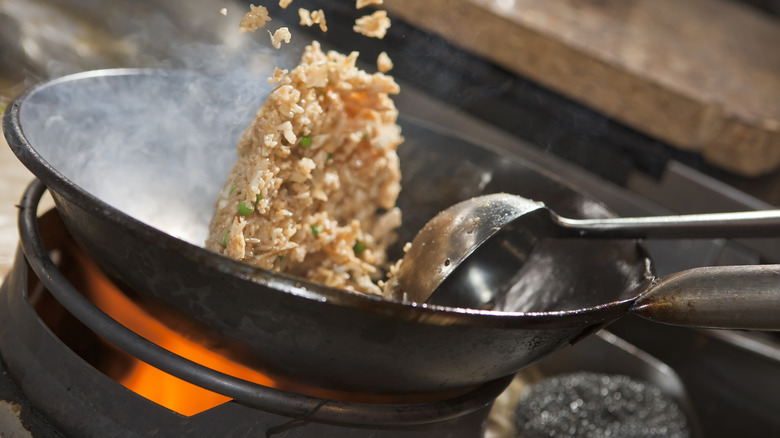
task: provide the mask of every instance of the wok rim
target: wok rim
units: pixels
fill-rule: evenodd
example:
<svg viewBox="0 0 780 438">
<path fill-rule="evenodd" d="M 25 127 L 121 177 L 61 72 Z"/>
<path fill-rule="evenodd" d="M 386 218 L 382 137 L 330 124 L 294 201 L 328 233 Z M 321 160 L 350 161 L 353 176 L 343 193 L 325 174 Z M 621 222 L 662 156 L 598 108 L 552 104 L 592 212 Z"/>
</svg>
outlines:
<svg viewBox="0 0 780 438">
<path fill-rule="evenodd" d="M 238 261 L 175 237 L 127 214 L 91 194 L 61 173 L 43 158 L 28 140 L 20 119 L 21 108 L 30 97 L 43 90 L 62 83 L 97 78 L 110 77 L 173 74 L 184 72 L 202 74 L 193 70 L 134 68 L 120 68 L 85 71 L 39 82 L 19 94 L 6 109 L 3 118 L 3 131 L 10 147 L 19 160 L 38 178 L 42 181 L 55 197 L 60 196 L 69 202 L 119 227 L 153 245 L 159 245 L 174 250 L 183 257 L 204 267 L 301 299 L 319 302 L 323 305 L 348 307 L 413 322 L 435 325 L 452 325 L 498 327 L 510 329 L 521 328 L 571 327 L 609 322 L 627 313 L 634 301 L 655 279 L 649 257 L 642 246 L 638 245 L 644 254 L 645 266 L 644 277 L 634 296 L 580 309 L 531 312 L 514 312 L 474 309 L 401 301 L 325 286 L 302 279 L 260 268 Z M 536 171 L 543 170 L 519 157 L 512 156 L 512 160 L 519 160 Z M 566 184 L 567 188 L 595 201 L 592 197 Z M 548 177 L 555 179 L 554 175 L 541 171 Z M 400 120 L 415 120 L 400 115 Z"/>
</svg>

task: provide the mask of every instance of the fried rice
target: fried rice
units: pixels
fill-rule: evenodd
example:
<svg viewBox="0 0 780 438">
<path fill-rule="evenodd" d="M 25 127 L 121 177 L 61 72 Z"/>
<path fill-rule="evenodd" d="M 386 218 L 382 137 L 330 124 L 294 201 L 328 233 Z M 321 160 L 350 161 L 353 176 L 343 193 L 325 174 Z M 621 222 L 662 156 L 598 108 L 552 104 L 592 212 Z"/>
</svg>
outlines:
<svg viewBox="0 0 780 438">
<path fill-rule="evenodd" d="M 387 262 L 386 251 L 401 220 L 400 210 L 396 206 L 401 177 L 397 148 L 403 140 L 397 121 L 398 112 L 390 96 L 400 91 L 392 77 L 379 73 L 370 74 L 356 67 L 357 51 L 347 56 L 333 51 L 325 53 L 315 41 L 306 48 L 299 65 L 289 72 L 277 68 L 270 80 L 277 84 L 238 143 L 238 158 L 217 200 L 206 246 L 212 250 L 259 267 L 298 276 L 329 286 L 368 293 L 382 294 L 382 268 Z"/>
</svg>

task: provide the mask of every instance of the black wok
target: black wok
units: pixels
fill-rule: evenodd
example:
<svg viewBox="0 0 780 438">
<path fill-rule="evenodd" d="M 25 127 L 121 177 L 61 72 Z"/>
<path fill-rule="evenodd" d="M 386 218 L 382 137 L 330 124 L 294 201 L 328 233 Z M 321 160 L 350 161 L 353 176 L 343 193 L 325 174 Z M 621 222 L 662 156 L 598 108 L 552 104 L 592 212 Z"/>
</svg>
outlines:
<svg viewBox="0 0 780 438">
<path fill-rule="evenodd" d="M 329 288 L 248 266 L 201 248 L 214 202 L 235 157 L 235 142 L 268 92 L 263 77 L 238 90 L 226 81 L 181 71 L 115 70 L 78 74 L 34 86 L 16 99 L 6 112 L 2 123 L 8 142 L 19 159 L 48 186 L 65 224 L 82 247 L 109 276 L 143 298 L 175 310 L 189 321 L 174 327 L 196 336 L 204 329 L 225 348 L 273 373 L 312 384 L 340 389 L 392 393 L 431 391 L 464 387 L 505 376 L 593 332 L 629 311 L 637 294 L 654 280 L 650 260 L 636 240 L 563 240 L 550 242 L 539 250 L 538 258 L 547 271 L 534 284 L 545 291 L 533 302 L 519 302 L 487 287 L 481 300 L 495 307 L 494 311 L 408 304 Z M 551 208 L 568 217 L 606 217 L 611 215 L 602 205 L 535 166 L 402 118 L 401 123 L 406 141 L 399 150 L 404 180 L 399 204 L 405 215 L 395 256 L 430 217 L 455 202 L 484 193 L 504 191 L 545 202 Z M 508 253 L 507 265 L 517 266 Z M 163 100 L 163 91 L 174 98 Z"/>
</svg>

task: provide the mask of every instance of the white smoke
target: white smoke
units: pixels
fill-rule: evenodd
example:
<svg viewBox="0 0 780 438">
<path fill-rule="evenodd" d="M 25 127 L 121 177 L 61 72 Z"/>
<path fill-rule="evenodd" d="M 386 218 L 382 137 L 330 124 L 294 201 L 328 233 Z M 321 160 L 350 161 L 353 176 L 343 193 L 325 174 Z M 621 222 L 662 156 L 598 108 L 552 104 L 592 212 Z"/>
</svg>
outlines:
<svg viewBox="0 0 780 438">
<path fill-rule="evenodd" d="M 248 6 L 230 2 L 178 1 L 163 2 L 165 9 L 151 8 L 150 2 L 109 2 L 116 7 L 99 9 L 106 24 L 118 26 L 114 31 L 134 55 L 126 62 L 103 66 L 155 67 L 155 72 L 142 74 L 88 73 L 53 82 L 31 95 L 21 109 L 21 122 L 25 135 L 44 160 L 63 176 L 102 201 L 146 223 L 197 245 L 203 244 L 216 197 L 235 159 L 235 147 L 241 133 L 251 122 L 271 88 L 267 81 L 275 66 L 290 68 L 295 65 L 307 41 L 302 32 L 280 51 L 271 48 L 267 33 L 262 29 L 255 33 L 238 34 L 238 23 Z M 74 69 L 74 65 L 51 61 L 46 74 L 57 74 Z M 128 14 L 118 4 L 135 9 L 137 15 Z M 277 19 L 272 22 L 274 29 L 286 25 Z M 229 3 L 227 17 L 219 10 Z M 201 24 L 202 35 L 196 31 Z"/>
</svg>

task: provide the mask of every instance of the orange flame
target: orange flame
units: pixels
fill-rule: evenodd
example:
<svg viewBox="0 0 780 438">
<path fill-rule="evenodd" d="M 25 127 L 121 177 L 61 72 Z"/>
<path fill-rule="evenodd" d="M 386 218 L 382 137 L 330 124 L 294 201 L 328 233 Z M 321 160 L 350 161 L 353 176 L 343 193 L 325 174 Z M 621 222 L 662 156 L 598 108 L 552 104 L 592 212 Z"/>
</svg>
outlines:
<svg viewBox="0 0 780 438">
<path fill-rule="evenodd" d="M 163 324 L 120 291 L 89 259 L 79 253 L 79 264 L 84 270 L 84 274 L 89 280 L 84 292 L 98 308 L 129 329 L 150 341 L 192 361 L 230 375 L 266 386 L 275 386 L 275 382 L 259 372 L 225 357 L 181 336 Z M 135 360 L 131 371 L 117 380 L 120 384 L 146 398 L 181 414 L 190 416 L 227 402 L 230 398 L 199 387 L 162 371 L 139 360 Z"/>
<path fill-rule="evenodd" d="M 423 403 L 443 400 L 463 393 L 473 388 L 468 388 L 430 393 L 406 394 L 379 394 L 347 392 L 301 384 L 287 379 L 272 377 L 222 355 L 181 335 L 164 324 L 122 292 L 72 241 L 64 251 L 75 258 L 70 272 L 80 291 L 95 305 L 118 322 L 134 332 L 159 346 L 199 364 L 232 376 L 265 386 L 321 398 L 364 403 Z M 230 398 L 199 387 L 162 371 L 127 354 L 132 365 L 131 370 L 114 379 L 132 391 L 154 402 L 183 415 L 190 416 L 227 402 Z"/>
</svg>

